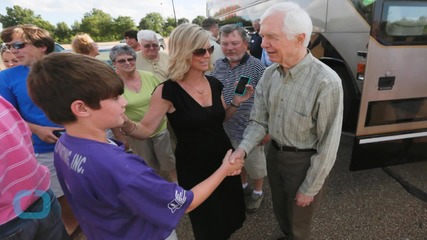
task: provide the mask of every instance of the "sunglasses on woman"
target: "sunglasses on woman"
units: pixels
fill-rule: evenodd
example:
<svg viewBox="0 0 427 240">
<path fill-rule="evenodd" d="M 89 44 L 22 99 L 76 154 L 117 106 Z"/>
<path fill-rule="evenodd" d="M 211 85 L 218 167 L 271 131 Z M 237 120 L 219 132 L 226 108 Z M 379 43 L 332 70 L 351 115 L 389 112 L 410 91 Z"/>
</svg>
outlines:
<svg viewBox="0 0 427 240">
<path fill-rule="evenodd" d="M 11 48 L 17 49 L 21 49 L 25 47 L 28 43 L 22 42 L 13 42 L 15 43 L 11 43 L 9 44 L 7 43 L 4 45 L 6 49 L 11 50 Z"/>
<path fill-rule="evenodd" d="M 209 52 L 209 54 L 212 54 L 214 50 L 214 46 L 212 46 L 208 48 L 200 48 L 193 51 L 193 55 L 198 56 L 203 56 L 207 53 L 205 52 Z"/>
<path fill-rule="evenodd" d="M 126 59 L 122 59 L 115 61 L 118 63 L 122 64 L 127 63 L 125 62 L 131 63 L 135 62 L 135 59 L 133 58 L 128 58 Z"/>
</svg>

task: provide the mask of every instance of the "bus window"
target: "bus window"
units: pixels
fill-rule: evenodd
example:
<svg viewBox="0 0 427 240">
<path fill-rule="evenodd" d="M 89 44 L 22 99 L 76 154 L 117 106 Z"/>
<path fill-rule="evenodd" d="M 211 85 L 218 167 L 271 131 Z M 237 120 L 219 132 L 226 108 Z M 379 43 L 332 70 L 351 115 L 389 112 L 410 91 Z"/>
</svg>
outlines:
<svg viewBox="0 0 427 240">
<path fill-rule="evenodd" d="M 380 37 L 379 41 L 385 43 L 385 45 L 423 45 L 427 44 L 427 3 L 418 1 L 395 1 L 390 2 L 384 2 L 384 6 L 379 26 L 380 32 L 378 37 Z"/>
<path fill-rule="evenodd" d="M 373 101 L 368 104 L 368 108 L 365 126 L 375 126 L 391 124 L 412 122 L 423 121 L 427 121 L 427 98 L 416 98 L 414 99 L 386 100 L 387 101 Z"/>
</svg>

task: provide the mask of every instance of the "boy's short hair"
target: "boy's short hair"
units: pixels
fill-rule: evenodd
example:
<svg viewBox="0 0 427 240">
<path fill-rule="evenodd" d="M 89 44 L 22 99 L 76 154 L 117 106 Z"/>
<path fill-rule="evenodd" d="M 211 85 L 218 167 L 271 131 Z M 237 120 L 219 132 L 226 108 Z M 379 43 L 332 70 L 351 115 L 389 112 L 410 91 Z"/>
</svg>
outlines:
<svg viewBox="0 0 427 240">
<path fill-rule="evenodd" d="M 124 91 L 124 85 L 122 80 L 114 71 L 111 67 L 99 60 L 85 55 L 69 53 L 53 53 L 34 63 L 31 68 L 28 78 L 28 91 L 31 98 L 45 113 L 50 120 L 58 124 L 71 123 L 77 120 L 70 107 L 73 102 L 77 100 L 81 100 L 92 109 L 100 109 L 100 101 L 121 95 Z"/>
<path fill-rule="evenodd" d="M 137 35 L 138 31 L 136 30 L 130 29 L 132 30 L 128 30 L 124 32 L 124 38 L 129 37 L 127 38 L 135 39 L 137 42 L 138 38 L 137 40 Z"/>
</svg>

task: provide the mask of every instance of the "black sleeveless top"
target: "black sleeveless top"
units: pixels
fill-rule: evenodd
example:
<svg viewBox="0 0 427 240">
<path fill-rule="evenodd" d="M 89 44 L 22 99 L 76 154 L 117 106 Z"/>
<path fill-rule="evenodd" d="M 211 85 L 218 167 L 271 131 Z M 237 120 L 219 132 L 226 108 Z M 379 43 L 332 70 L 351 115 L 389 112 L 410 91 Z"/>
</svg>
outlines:
<svg viewBox="0 0 427 240">
<path fill-rule="evenodd" d="M 176 152 L 176 166 L 179 184 L 188 190 L 207 178 L 219 168 L 226 153 L 232 146 L 230 141 L 222 125 L 225 117 L 225 110 L 222 104 L 221 95 L 223 86 L 216 78 L 207 76 L 212 92 L 212 106 L 203 107 L 196 101 L 176 82 L 168 80 L 163 83 L 162 97 L 172 103 L 176 111 L 166 115 L 175 133 L 177 139 Z M 245 216 L 245 210 L 240 176 L 227 177 L 208 199 L 201 205 L 189 214 L 196 239 L 213 239 L 217 240 L 228 239 L 233 232 L 242 226 Z"/>
</svg>

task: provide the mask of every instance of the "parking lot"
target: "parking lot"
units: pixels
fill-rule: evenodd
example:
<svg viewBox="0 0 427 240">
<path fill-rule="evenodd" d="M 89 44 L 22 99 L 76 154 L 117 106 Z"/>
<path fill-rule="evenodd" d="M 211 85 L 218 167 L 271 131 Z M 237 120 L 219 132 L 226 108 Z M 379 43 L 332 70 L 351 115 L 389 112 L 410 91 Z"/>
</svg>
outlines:
<svg viewBox="0 0 427 240">
<path fill-rule="evenodd" d="M 392 178 L 381 169 L 375 169 L 353 172 L 348 171 L 353 137 L 342 135 L 337 161 L 326 183 L 325 196 L 315 217 L 313 225 L 313 239 L 322 240 L 326 239 L 337 240 L 347 239 L 351 240 L 380 239 L 422 240 L 427 238 L 427 202 L 422 201 L 407 192 L 396 180 Z M 248 214 L 244 227 L 234 234 L 231 239 L 238 240 L 273 240 L 282 236 L 273 215 L 269 188 L 267 183 L 265 189 L 266 197 L 259 211 L 254 214 Z M 402 178 L 425 194 L 427 193 L 427 162 L 420 162 L 411 164 L 389 167 L 388 169 Z M 193 239 L 188 218 L 184 218 L 177 230 L 179 239 L 189 240 Z"/>
<path fill-rule="evenodd" d="M 421 200 L 408 193 L 400 184 L 381 169 L 375 169 L 353 172 L 348 171 L 353 136 L 342 135 L 337 161 L 326 183 L 325 196 L 315 217 L 313 225 L 313 239 L 322 240 L 326 239 L 335 240 L 347 239 L 352 240 L 379 239 L 402 240 L 427 240 L 427 202 Z M 272 211 L 271 197 L 268 184 L 265 184 L 265 196 L 264 201 L 259 211 L 253 214 L 248 214 L 244 226 L 231 237 L 232 240 L 273 240 L 281 236 Z M 423 193 L 427 194 L 427 162 L 420 162 L 409 164 L 386 168 Z M 194 239 L 188 217 L 186 215 L 181 221 L 177 229 L 179 240 L 190 240 Z M 73 239 L 86 239 L 82 234 Z"/>
</svg>

